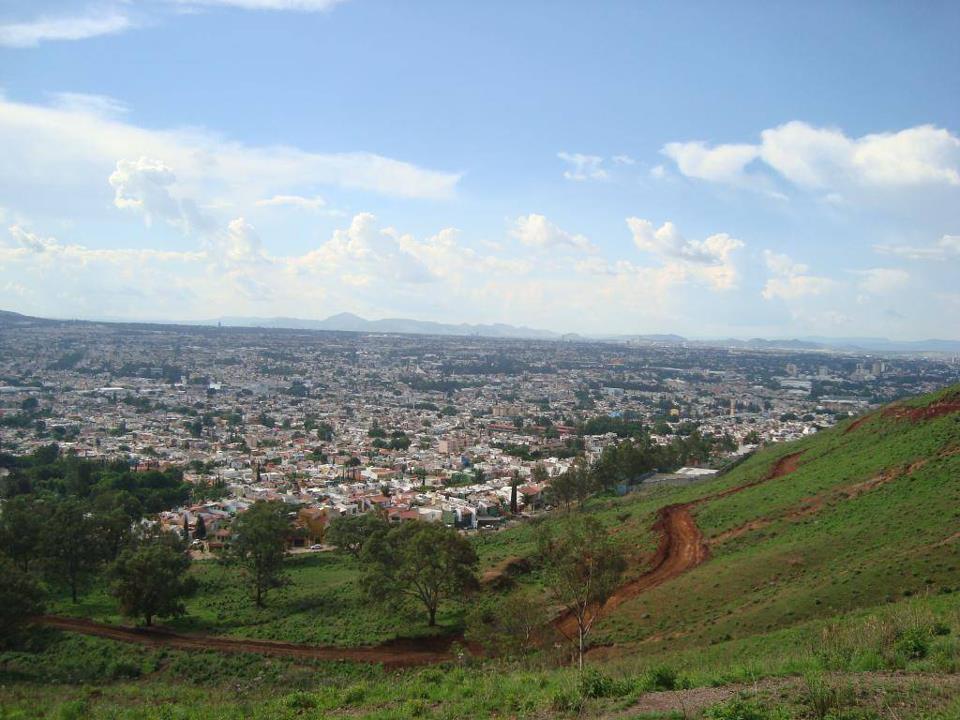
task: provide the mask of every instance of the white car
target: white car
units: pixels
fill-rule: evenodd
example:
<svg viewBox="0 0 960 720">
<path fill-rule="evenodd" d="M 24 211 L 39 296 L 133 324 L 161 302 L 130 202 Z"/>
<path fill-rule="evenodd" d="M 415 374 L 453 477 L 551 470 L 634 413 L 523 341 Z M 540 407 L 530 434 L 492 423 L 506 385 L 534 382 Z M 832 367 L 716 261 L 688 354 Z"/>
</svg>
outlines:
<svg viewBox="0 0 960 720">
<path fill-rule="evenodd" d="M 309 550 L 316 551 L 322 550 L 323 546 L 319 544 L 314 544 L 309 547 Z"/>
</svg>

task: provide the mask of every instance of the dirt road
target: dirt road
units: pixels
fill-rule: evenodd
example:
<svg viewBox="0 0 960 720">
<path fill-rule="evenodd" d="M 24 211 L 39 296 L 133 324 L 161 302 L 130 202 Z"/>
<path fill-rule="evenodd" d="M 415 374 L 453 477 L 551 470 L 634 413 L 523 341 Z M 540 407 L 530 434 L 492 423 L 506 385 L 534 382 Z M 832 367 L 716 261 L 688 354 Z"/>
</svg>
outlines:
<svg viewBox="0 0 960 720">
<path fill-rule="evenodd" d="M 767 474 L 757 480 L 712 494 L 684 504 L 671 505 L 660 509 L 653 528 L 660 536 L 658 547 L 650 563 L 650 569 L 642 575 L 620 587 L 602 606 L 600 613 L 608 613 L 623 603 L 672 579 L 698 566 L 709 558 L 710 550 L 690 510 L 695 506 L 740 492 L 768 481 L 786 476 L 798 468 L 801 451 L 780 458 Z M 567 611 L 554 621 L 555 628 L 564 636 L 571 639 L 576 637 L 578 628 L 575 614 Z M 593 613 L 587 613 L 588 620 Z"/>
<path fill-rule="evenodd" d="M 235 653 L 255 653 L 300 659 L 341 660 L 370 663 L 381 663 L 388 667 L 404 667 L 442 662 L 451 659 L 450 645 L 456 638 L 451 636 L 445 637 L 406 639 L 389 642 L 378 646 L 345 648 L 209 636 L 182 634 L 158 628 L 135 628 L 98 623 L 85 619 L 56 616 L 42 616 L 37 622 L 46 626 L 118 641 L 168 647 L 183 650 L 206 650 Z"/>
</svg>

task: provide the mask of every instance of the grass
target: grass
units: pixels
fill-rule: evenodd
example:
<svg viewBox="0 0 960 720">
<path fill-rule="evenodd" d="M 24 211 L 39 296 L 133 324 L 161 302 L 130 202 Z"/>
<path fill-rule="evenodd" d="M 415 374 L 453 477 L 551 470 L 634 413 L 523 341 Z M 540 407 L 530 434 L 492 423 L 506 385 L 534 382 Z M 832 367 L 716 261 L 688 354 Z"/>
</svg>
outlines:
<svg viewBox="0 0 960 720">
<path fill-rule="evenodd" d="M 265 609 L 256 607 L 237 570 L 214 561 L 196 562 L 191 571 L 199 582 L 198 592 L 186 602 L 188 614 L 184 617 L 162 622 L 165 626 L 179 631 L 325 645 L 352 646 L 376 644 L 402 636 L 407 637 L 443 632 L 444 627 L 457 628 L 462 624 L 462 603 L 449 602 L 442 606 L 438 619 L 440 628 L 428 628 L 424 611 L 413 605 L 405 612 L 388 612 L 366 600 L 358 589 L 359 566 L 352 557 L 335 553 L 304 553 L 291 556 L 286 563 L 290 581 L 285 587 L 269 592 Z M 104 622 L 125 623 L 129 621 L 119 616 L 115 602 L 102 587 L 85 595 L 76 606 L 67 598 L 60 598 L 51 610 L 55 613 L 85 617 Z"/>
</svg>

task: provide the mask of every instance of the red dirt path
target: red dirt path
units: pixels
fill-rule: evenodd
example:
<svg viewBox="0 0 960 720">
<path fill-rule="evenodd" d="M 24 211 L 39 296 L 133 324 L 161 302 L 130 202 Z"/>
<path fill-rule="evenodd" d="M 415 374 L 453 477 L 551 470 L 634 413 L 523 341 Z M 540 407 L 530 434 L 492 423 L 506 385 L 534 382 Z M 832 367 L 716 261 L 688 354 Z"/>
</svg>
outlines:
<svg viewBox="0 0 960 720">
<path fill-rule="evenodd" d="M 738 493 L 767 481 L 785 476 L 797 469 L 802 451 L 782 457 L 766 475 L 755 481 L 712 494 L 687 503 L 666 506 L 658 511 L 658 517 L 653 527 L 660 535 L 658 547 L 651 561 L 651 569 L 635 579 L 622 586 L 605 602 L 600 611 L 606 613 L 644 592 L 659 586 L 698 566 L 710 557 L 710 549 L 689 510 L 696 505 Z M 567 638 L 574 638 L 577 632 L 577 621 L 574 613 L 566 612 L 553 621 L 555 628 Z"/>
<path fill-rule="evenodd" d="M 379 646 L 346 648 L 288 643 L 261 640 L 239 639 L 211 636 L 181 634 L 162 629 L 135 628 L 103 624 L 84 619 L 55 616 L 42 616 L 36 620 L 44 626 L 121 641 L 186 650 L 214 651 L 236 653 L 254 653 L 302 659 L 337 660 L 383 664 L 389 667 L 403 667 L 441 662 L 453 659 L 448 648 L 456 638 L 451 636 L 397 640 Z"/>
</svg>

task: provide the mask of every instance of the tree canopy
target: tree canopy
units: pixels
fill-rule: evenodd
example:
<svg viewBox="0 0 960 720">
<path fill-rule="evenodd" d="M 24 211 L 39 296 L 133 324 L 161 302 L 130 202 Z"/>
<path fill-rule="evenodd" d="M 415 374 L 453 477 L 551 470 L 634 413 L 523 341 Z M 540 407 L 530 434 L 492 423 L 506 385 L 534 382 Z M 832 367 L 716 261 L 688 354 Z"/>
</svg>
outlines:
<svg viewBox="0 0 960 720">
<path fill-rule="evenodd" d="M 436 613 L 442 600 L 459 596 L 477 586 L 475 571 L 478 561 L 473 545 L 456 531 L 440 524 L 412 521 L 375 534 L 364 545 L 361 557 L 364 568 L 362 585 L 368 596 L 376 600 L 398 603 L 411 598 L 421 604 L 427 612 L 430 627 L 436 625 Z"/>
</svg>

